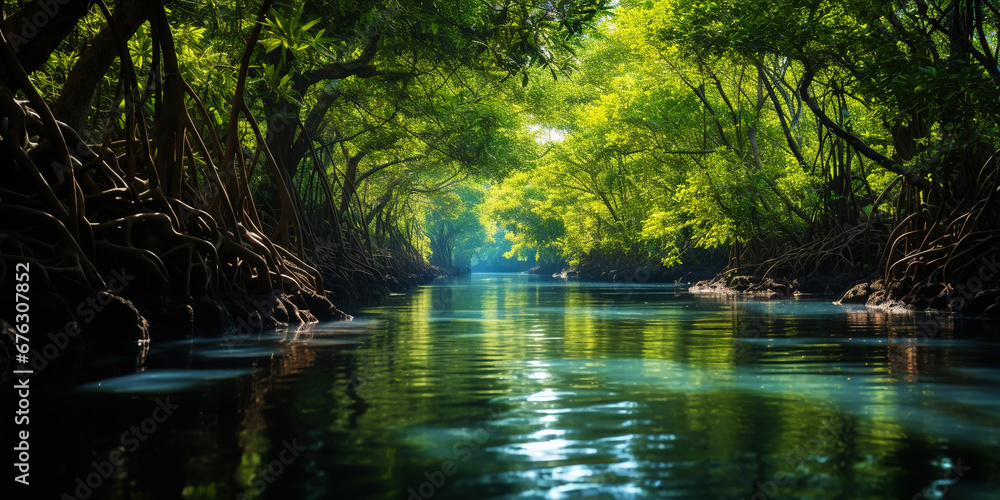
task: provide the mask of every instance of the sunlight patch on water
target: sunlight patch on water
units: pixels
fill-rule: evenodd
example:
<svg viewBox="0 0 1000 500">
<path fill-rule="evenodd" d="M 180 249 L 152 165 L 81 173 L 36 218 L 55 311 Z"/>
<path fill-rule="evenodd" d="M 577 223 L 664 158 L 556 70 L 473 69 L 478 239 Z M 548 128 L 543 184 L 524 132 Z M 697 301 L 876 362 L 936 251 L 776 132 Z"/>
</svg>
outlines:
<svg viewBox="0 0 1000 500">
<path fill-rule="evenodd" d="M 664 316 L 679 315 L 680 313 L 673 309 L 667 308 L 634 308 L 616 307 L 612 308 L 606 307 L 592 306 L 594 307 L 535 307 L 531 310 L 550 315 L 567 316 L 578 318 L 584 317 L 597 318 L 649 317 L 659 317 Z"/>
<path fill-rule="evenodd" d="M 604 415 L 627 415 L 643 411 L 639 403 L 614 396 L 615 389 L 625 395 L 637 389 L 647 392 L 661 391 L 665 394 L 718 394 L 738 392 L 759 395 L 763 397 L 797 398 L 859 417 L 892 421 L 912 431 L 938 434 L 965 441 L 1000 444 L 1000 387 L 985 393 L 981 386 L 967 388 L 944 382 L 904 382 L 883 373 L 875 373 L 862 366 L 837 366 L 836 373 L 817 373 L 815 365 L 760 367 L 708 370 L 669 360 L 605 359 L 601 360 L 547 360 L 547 373 L 564 380 L 574 380 L 585 374 L 599 381 L 602 389 L 595 392 L 579 391 L 562 391 L 544 386 L 529 394 L 494 398 L 490 404 L 507 406 L 521 422 L 526 415 L 529 421 L 550 425 L 559 425 L 554 416 L 570 413 L 577 416 L 589 413 Z M 547 384 L 548 380 L 528 378 L 529 383 Z M 1000 377 L 1000 370 L 994 370 L 986 374 Z M 955 417 L 954 412 L 960 412 L 973 416 Z M 579 403 L 596 399 L 592 405 Z"/>
<path fill-rule="evenodd" d="M 551 401 L 556 401 L 562 396 L 571 396 L 576 394 L 572 392 L 556 391 L 549 389 L 545 389 L 537 393 L 527 396 L 525 399 L 532 402 Z"/>
<path fill-rule="evenodd" d="M 528 442 L 488 448 L 490 452 L 503 456 L 505 461 L 514 461 L 521 460 L 531 462 L 544 462 L 565 460 L 582 456 L 598 454 L 598 448 L 589 446 L 590 442 L 564 439 L 552 439 L 543 441 Z"/>
<path fill-rule="evenodd" d="M 431 323 L 479 323 L 492 324 L 505 322 L 505 320 L 496 318 L 468 317 L 459 317 L 439 316 L 437 317 L 429 318 L 427 321 Z"/>
</svg>

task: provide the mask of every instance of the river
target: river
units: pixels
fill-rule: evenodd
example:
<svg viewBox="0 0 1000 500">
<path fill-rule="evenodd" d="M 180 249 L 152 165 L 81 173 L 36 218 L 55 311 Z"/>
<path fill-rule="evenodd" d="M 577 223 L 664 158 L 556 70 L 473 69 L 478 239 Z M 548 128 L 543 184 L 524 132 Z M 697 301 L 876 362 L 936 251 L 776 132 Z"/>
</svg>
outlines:
<svg viewBox="0 0 1000 500">
<path fill-rule="evenodd" d="M 41 396 L 42 435 L 34 442 L 43 461 L 37 477 L 73 498 L 158 498 L 402 499 L 485 498 L 619 499 L 636 498 L 742 499 L 799 498 L 828 499 L 1000 498 L 1000 348 L 995 323 L 922 314 L 887 314 L 830 304 L 829 299 L 759 301 L 693 296 L 677 285 L 587 283 L 546 280 L 518 274 L 478 274 L 433 284 L 358 311 L 353 322 L 322 324 L 308 330 L 154 344 L 140 361 L 141 372 L 114 371 L 129 360 L 101 360 L 91 368 L 101 379 Z"/>
</svg>

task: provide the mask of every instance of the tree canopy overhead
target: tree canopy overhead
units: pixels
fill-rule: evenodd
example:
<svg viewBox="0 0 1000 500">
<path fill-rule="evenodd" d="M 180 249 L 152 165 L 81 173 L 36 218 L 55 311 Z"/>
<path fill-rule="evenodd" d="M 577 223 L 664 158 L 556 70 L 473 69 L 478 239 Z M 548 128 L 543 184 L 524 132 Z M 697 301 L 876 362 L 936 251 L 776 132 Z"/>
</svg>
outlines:
<svg viewBox="0 0 1000 500">
<path fill-rule="evenodd" d="M 165 296 L 182 304 L 213 297 L 277 294 L 276 305 L 289 311 L 279 321 L 292 321 L 297 314 L 337 315 L 329 300 L 342 302 L 382 295 L 390 288 L 415 283 L 431 272 L 425 261 L 431 250 L 427 221 L 463 220 L 444 203 L 463 182 L 498 180 L 521 165 L 519 142 L 530 141 L 515 110 L 502 106 L 502 92 L 525 83 L 533 67 L 555 76 L 572 71 L 574 46 L 587 28 L 608 11 L 603 0 L 526 3 L 508 0 L 482 2 L 315 1 L 113 2 L 36 0 L 3 5 L 0 89 L 3 111 L 2 145 L 0 206 L 5 234 L 1 275 L 25 259 L 44 271 L 38 286 L 72 298 L 107 289 L 107 278 L 122 265 L 136 271 L 138 284 L 119 292 L 147 315 L 157 315 L 149 304 Z"/>
<path fill-rule="evenodd" d="M 40 0 L 4 4 L 2 72 L 4 175 L 0 201 L 15 237 L 4 249 L 4 264 L 31 257 L 50 270 L 54 287 L 97 289 L 115 263 L 126 260 L 143 269 L 151 290 L 168 289 L 177 296 L 281 290 L 295 296 L 353 300 L 433 264 L 446 267 L 506 257 L 609 269 L 724 263 L 733 272 L 788 278 L 807 275 L 877 275 L 909 285 L 960 281 L 972 271 L 967 256 L 982 255 L 997 244 L 998 50 L 999 5 L 987 0 L 917 1 L 544 0 L 347 0 L 179 2 Z M 50 228 L 48 240 L 23 235 L 32 227 Z M 51 252 L 55 239 L 73 246 L 70 252 Z"/>
<path fill-rule="evenodd" d="M 730 271 L 790 278 L 811 274 L 872 273 L 879 269 L 885 279 L 924 283 L 962 282 L 973 267 L 967 258 L 997 246 L 997 108 L 998 5 L 988 1 L 916 2 L 750 1 L 621 1 L 613 13 L 584 44 L 579 73 L 561 82 L 535 82 L 521 95 L 536 120 L 566 133 L 533 167 L 534 175 L 510 178 L 511 192 L 497 191 L 492 214 L 504 219 L 502 206 L 534 207 L 532 213 L 564 228 L 550 239 L 571 262 L 615 255 L 619 265 L 690 262 L 705 256 L 697 249 L 728 248 Z M 517 214 L 507 219 L 516 239 L 533 240 L 532 231 L 515 231 L 527 218 Z M 542 198 L 523 186 L 546 185 Z"/>
</svg>

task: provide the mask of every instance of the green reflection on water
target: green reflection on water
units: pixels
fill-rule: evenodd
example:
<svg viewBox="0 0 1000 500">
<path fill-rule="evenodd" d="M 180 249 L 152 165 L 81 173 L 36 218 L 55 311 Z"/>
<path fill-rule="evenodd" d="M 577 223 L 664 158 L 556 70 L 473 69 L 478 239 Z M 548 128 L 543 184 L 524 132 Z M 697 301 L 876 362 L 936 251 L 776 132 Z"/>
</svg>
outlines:
<svg viewBox="0 0 1000 500">
<path fill-rule="evenodd" d="M 170 421 L 169 448 L 186 464 L 170 476 L 182 481 L 185 498 L 349 498 L 772 498 L 908 499 L 947 491 L 946 498 L 997 498 L 1000 439 L 1000 370 L 994 367 L 999 344 L 984 333 L 991 325 L 948 320 L 934 337 L 919 336 L 920 317 L 880 315 L 818 301 L 747 302 L 692 296 L 670 285 L 618 285 L 541 281 L 522 275 L 476 275 L 420 289 L 357 313 L 356 322 L 322 326 L 314 331 L 276 334 L 229 352 L 220 345 L 195 345 L 185 354 L 173 351 L 160 369 L 188 369 L 184 377 L 199 378 L 194 365 L 209 360 L 234 373 L 253 372 L 235 379 L 191 385 L 182 404 L 196 410 Z M 138 473 L 164 445 L 150 444 L 140 450 L 109 498 L 154 498 L 159 484 Z M 277 473 L 268 470 L 292 441 L 306 449 Z M 132 394 L 154 393 L 163 387 L 139 387 Z M 109 424 L 109 437 L 130 420 Z M 129 380 L 159 380 L 153 374 Z"/>
<path fill-rule="evenodd" d="M 354 491 L 373 497 L 396 498 L 433 491 L 435 497 L 614 497 L 685 496 L 695 498 L 748 498 L 757 493 L 779 498 L 886 498 L 888 492 L 908 499 L 947 474 L 939 461 L 965 446 L 982 458 L 998 446 L 996 406 L 988 404 L 976 419 L 949 416 L 949 384 L 915 382 L 927 365 L 930 377 L 949 366 L 949 352 L 866 340 L 887 340 L 894 319 L 846 314 L 842 308 L 823 303 L 755 305 L 669 293 L 670 287 L 624 287 L 538 282 L 523 277 L 477 278 L 423 289 L 416 295 L 368 311 L 383 327 L 356 355 L 353 391 L 359 401 L 356 418 L 335 420 L 345 425 L 328 429 L 349 444 L 340 454 L 325 456 L 320 468 L 348 475 Z M 984 483 L 966 480 L 966 494 L 973 499 Z M 937 385 L 944 391 L 935 401 L 924 396 Z M 438 475 L 446 463 L 455 463 L 454 475 Z M 754 320 L 759 333 L 746 338 L 747 324 Z M 486 421 L 494 430 L 476 434 Z"/>
</svg>

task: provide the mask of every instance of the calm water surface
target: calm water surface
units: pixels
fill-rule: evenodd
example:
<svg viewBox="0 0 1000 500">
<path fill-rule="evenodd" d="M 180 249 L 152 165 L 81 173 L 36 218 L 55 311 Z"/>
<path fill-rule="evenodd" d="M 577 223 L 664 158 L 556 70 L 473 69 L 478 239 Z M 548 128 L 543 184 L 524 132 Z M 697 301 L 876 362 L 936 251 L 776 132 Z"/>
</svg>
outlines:
<svg viewBox="0 0 1000 500">
<path fill-rule="evenodd" d="M 354 322 L 321 325 L 311 330 L 153 345 L 139 374 L 110 376 L 52 395 L 45 411 L 64 412 L 41 446 L 59 458 L 46 470 L 61 491 L 82 499 L 80 485 L 91 479 L 92 498 L 259 498 L 306 499 L 536 498 L 569 499 L 684 498 L 701 499 L 840 498 L 845 499 L 1000 498 L 1000 344 L 995 335 L 996 323 L 919 315 L 884 315 L 816 300 L 743 301 L 691 296 L 675 285 L 618 285 L 538 280 L 524 275 L 479 274 L 430 286 L 357 312 Z M 111 470 L 102 463 L 116 452 L 123 456 Z"/>
</svg>

